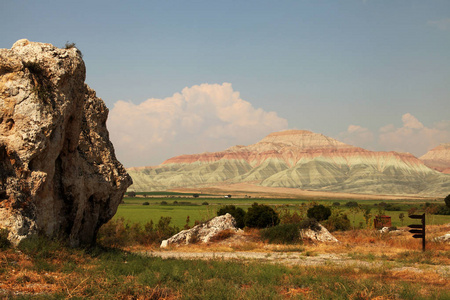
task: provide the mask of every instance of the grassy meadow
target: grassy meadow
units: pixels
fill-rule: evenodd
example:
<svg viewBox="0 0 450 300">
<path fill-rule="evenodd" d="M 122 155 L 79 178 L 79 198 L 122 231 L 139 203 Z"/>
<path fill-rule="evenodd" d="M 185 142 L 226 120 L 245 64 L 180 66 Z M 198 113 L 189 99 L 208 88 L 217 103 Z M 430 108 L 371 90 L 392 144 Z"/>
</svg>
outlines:
<svg viewBox="0 0 450 300">
<path fill-rule="evenodd" d="M 392 226 L 401 227 L 417 222 L 408 218 L 408 212 L 413 208 L 417 209 L 417 213 L 422 214 L 425 201 L 408 199 L 391 201 L 371 200 L 351 200 L 347 199 L 325 200 L 292 199 L 260 198 L 229 198 L 206 196 L 195 198 L 191 194 L 173 193 L 146 193 L 146 199 L 141 194 L 136 197 L 125 197 L 123 203 L 119 207 L 114 219 L 123 218 L 131 224 L 136 223 L 144 224 L 152 220 L 156 222 L 162 217 L 171 217 L 171 225 L 181 228 L 185 225 L 188 215 L 190 221 L 189 226 L 193 225 L 195 221 L 205 221 L 215 216 L 218 209 L 225 205 L 235 205 L 246 210 L 255 202 L 272 206 L 279 212 L 285 209 L 296 212 L 300 215 L 305 215 L 308 208 L 315 203 L 329 206 L 334 210 L 339 210 L 346 214 L 355 228 L 367 228 L 363 209 L 370 208 L 370 224 L 373 225 L 373 218 L 380 213 L 391 217 Z M 450 216 L 427 214 L 427 225 L 436 225 L 450 223 Z M 356 209 L 345 206 L 350 201 L 358 203 L 361 209 Z M 388 210 L 378 205 L 383 202 L 392 206 L 394 210 Z M 443 204 L 443 202 L 434 200 L 428 203 L 435 204 Z M 399 217 L 403 214 L 403 222 Z M 149 205 L 143 205 L 146 201 Z"/>
<path fill-rule="evenodd" d="M 252 198 L 230 198 L 203 196 L 197 198 L 182 194 L 153 194 L 146 197 L 126 197 L 110 226 L 106 225 L 98 246 L 82 249 L 74 249 L 57 240 L 39 238 L 23 241 L 16 250 L 0 241 L 0 299 L 362 299 L 367 300 L 380 299 L 450 299 L 450 244 L 430 241 L 433 237 L 441 236 L 448 231 L 448 226 L 429 226 L 427 230 L 429 239 L 426 252 L 420 251 L 420 241 L 412 238 L 408 232 L 391 236 L 368 228 L 333 232 L 340 243 L 320 243 L 300 242 L 296 244 L 270 244 L 260 239 L 260 231 L 251 229 L 243 231 L 244 240 L 225 240 L 221 243 L 204 244 L 200 243 L 161 250 L 158 243 L 141 240 L 139 245 L 133 242 L 145 235 L 152 241 L 159 240 L 173 228 L 163 223 L 159 228 L 158 221 L 161 217 L 171 217 L 173 225 L 183 228 L 189 215 L 191 227 L 195 220 L 203 221 L 215 216 L 217 209 L 226 204 L 233 204 L 247 210 L 253 202 L 271 205 L 281 214 L 288 210 L 302 214 L 315 203 L 327 205 L 348 214 L 350 220 L 358 228 L 361 221 L 365 224 L 363 211 L 346 206 L 348 199 L 328 200 Z M 418 220 L 407 219 L 408 211 L 415 207 L 419 209 L 424 205 L 423 201 L 401 200 L 392 202 L 396 211 L 383 211 L 392 218 L 393 226 L 402 226 L 398 214 L 405 213 L 404 226 Z M 218 253 L 215 259 L 201 259 L 161 258 L 156 254 L 177 253 Z M 374 216 L 380 208 L 379 200 L 358 200 L 359 207 L 370 207 Z M 450 216 L 427 215 L 428 223 L 444 224 L 450 222 Z M 111 236 L 125 243 L 111 246 L 101 243 Z M 238 253 L 238 259 L 226 260 L 218 254 L 223 252 Z M 247 259 L 243 254 L 262 253 L 265 259 Z M 286 262 L 270 258 L 280 253 Z M 154 228 L 144 227 L 151 219 L 155 223 Z M 123 219 L 131 226 L 124 226 L 118 221 Z M 321 257 L 338 258 L 320 262 Z"/>
</svg>

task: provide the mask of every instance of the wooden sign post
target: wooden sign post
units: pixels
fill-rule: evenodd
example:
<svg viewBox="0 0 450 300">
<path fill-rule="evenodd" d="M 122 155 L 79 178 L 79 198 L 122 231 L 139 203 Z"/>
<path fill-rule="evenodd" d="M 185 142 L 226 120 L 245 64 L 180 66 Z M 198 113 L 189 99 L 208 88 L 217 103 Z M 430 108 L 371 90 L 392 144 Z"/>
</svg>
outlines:
<svg viewBox="0 0 450 300">
<path fill-rule="evenodd" d="M 409 229 L 410 227 L 412 229 L 408 232 L 414 233 L 413 238 L 422 238 L 422 250 L 425 251 L 425 213 L 421 215 L 410 215 L 409 218 L 416 219 L 421 219 L 422 223 L 423 224 L 416 224 L 408 225 Z"/>
</svg>

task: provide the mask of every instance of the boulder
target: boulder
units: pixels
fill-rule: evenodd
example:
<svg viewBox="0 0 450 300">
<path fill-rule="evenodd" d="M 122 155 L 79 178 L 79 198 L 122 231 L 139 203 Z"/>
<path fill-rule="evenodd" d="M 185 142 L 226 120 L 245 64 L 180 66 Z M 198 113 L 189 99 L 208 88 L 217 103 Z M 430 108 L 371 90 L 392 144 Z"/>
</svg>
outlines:
<svg viewBox="0 0 450 300">
<path fill-rule="evenodd" d="M 66 237 L 72 246 L 94 243 L 99 227 L 113 217 L 126 189 L 132 182 L 122 165 L 117 161 L 106 126 L 108 110 L 104 103 L 85 83 L 85 66 L 80 51 L 73 47 L 62 49 L 49 44 L 19 40 L 9 49 L 0 49 L 0 228 L 7 228 L 10 232 L 8 237 L 13 244 L 18 244 L 22 239 L 38 234 L 54 237 Z"/>
<path fill-rule="evenodd" d="M 301 230 L 300 234 L 302 239 L 310 240 L 316 242 L 339 242 L 325 227 L 320 224 L 317 224 L 320 230 L 306 229 Z"/>
<path fill-rule="evenodd" d="M 205 223 L 197 225 L 190 229 L 184 230 L 173 236 L 167 240 L 162 241 L 160 247 L 165 248 L 171 245 L 186 245 L 197 242 L 207 243 L 215 236 L 220 232 L 226 230 L 230 230 L 236 232 L 240 231 L 236 226 L 236 222 L 234 218 L 231 214 L 227 213 L 227 214 L 220 216 L 214 218 Z"/>
<path fill-rule="evenodd" d="M 434 238 L 434 240 L 435 242 L 450 243 L 450 233 L 448 233 L 444 235 L 439 237 Z"/>
</svg>

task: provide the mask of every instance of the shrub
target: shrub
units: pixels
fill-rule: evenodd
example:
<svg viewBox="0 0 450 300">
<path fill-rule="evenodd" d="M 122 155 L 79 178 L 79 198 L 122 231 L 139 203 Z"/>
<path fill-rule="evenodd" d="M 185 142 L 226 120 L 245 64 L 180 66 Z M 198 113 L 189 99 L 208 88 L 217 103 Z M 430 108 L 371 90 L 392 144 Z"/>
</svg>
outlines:
<svg viewBox="0 0 450 300">
<path fill-rule="evenodd" d="M 261 238 L 265 240 L 270 243 L 289 244 L 300 243 L 300 224 L 298 223 L 296 224 L 282 224 L 272 227 L 266 228 L 260 231 Z"/>
<path fill-rule="evenodd" d="M 254 203 L 248 210 L 245 216 L 244 221 L 246 227 L 253 228 L 264 228 L 278 225 L 280 221 L 277 213 L 270 206 L 264 205 L 259 205 L 258 203 Z"/>
<path fill-rule="evenodd" d="M 437 210 L 436 213 L 436 214 L 441 215 L 450 215 L 450 207 L 449 207 L 445 205 L 440 205 Z"/>
<path fill-rule="evenodd" d="M 205 202 L 202 203 L 202 205 L 209 205 L 209 203 L 205 201 Z"/>
<path fill-rule="evenodd" d="M 169 204 L 165 201 L 161 201 L 160 205 L 161 204 L 162 205 L 166 205 Z"/>
<path fill-rule="evenodd" d="M 302 219 L 300 215 L 296 212 L 292 212 L 287 208 L 286 208 L 279 211 L 277 210 L 278 215 L 279 213 L 280 223 L 283 224 L 290 224 L 297 223 L 301 222 Z"/>
<path fill-rule="evenodd" d="M 398 206 L 396 206 L 392 204 L 388 204 L 386 205 L 385 206 L 385 210 L 388 211 L 399 211 L 402 209 Z"/>
<path fill-rule="evenodd" d="M 218 216 L 224 215 L 228 213 L 232 215 L 236 221 L 236 227 L 239 228 L 244 228 L 245 224 L 244 222 L 245 212 L 242 208 L 236 207 L 233 205 L 226 205 L 218 210 L 217 213 Z"/>
<path fill-rule="evenodd" d="M 341 212 L 333 212 L 332 214 L 324 224 L 324 225 L 330 232 L 335 231 L 345 231 L 351 229 L 351 224 L 346 214 L 342 214 Z"/>
<path fill-rule="evenodd" d="M 314 231 L 319 231 L 320 229 L 320 228 L 319 224 L 317 220 L 313 218 L 310 218 L 306 219 L 301 222 L 300 223 L 300 228 L 303 229 L 310 229 Z"/>
<path fill-rule="evenodd" d="M 149 205 L 151 203 L 147 202 L 143 202 L 142 205 Z"/>
<path fill-rule="evenodd" d="M 77 52 L 80 56 L 82 59 L 83 55 L 79 49 L 77 47 L 76 49 L 76 44 L 72 42 L 67 41 L 65 44 L 64 48 L 67 49 L 75 48 Z"/>
<path fill-rule="evenodd" d="M 331 205 L 336 206 L 340 206 L 340 202 L 335 202 Z"/>
<path fill-rule="evenodd" d="M 131 191 L 126 194 L 130 197 L 134 197 L 132 198 L 136 197 L 136 192 L 132 191 Z"/>
<path fill-rule="evenodd" d="M 301 229 L 310 229 L 316 231 L 320 229 L 318 222 L 314 219 L 309 218 L 302 221 L 298 223 L 284 224 L 280 224 L 276 226 L 263 229 L 260 232 L 261 238 L 265 240 L 270 243 L 289 244 L 301 243 L 300 234 Z"/>
<path fill-rule="evenodd" d="M 309 218 L 313 218 L 320 222 L 321 221 L 326 220 L 330 217 L 331 213 L 331 212 L 330 208 L 326 207 L 323 205 L 316 205 L 307 210 L 307 217 Z"/>
<path fill-rule="evenodd" d="M 65 47 L 63 48 L 68 49 L 75 48 L 75 46 L 76 44 L 72 42 L 67 41 L 65 44 Z"/>
<path fill-rule="evenodd" d="M 358 203 L 354 201 L 350 201 L 346 203 L 345 206 L 350 207 L 357 207 L 358 205 Z"/>
<path fill-rule="evenodd" d="M 444 201 L 446 206 L 450 209 L 450 193 L 449 195 L 445 197 Z"/>
</svg>

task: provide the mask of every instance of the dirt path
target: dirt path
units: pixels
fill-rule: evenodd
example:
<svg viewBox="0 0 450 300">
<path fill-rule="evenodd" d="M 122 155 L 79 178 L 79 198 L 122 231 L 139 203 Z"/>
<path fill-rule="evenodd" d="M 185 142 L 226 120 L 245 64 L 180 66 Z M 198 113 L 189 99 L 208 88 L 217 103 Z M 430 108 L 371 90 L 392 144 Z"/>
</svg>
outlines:
<svg viewBox="0 0 450 300">
<path fill-rule="evenodd" d="M 338 266 L 371 267 L 382 267 L 394 272 L 399 271 L 408 271 L 417 273 L 421 273 L 425 271 L 439 273 L 439 274 L 450 278 L 450 266 L 421 264 L 406 265 L 395 262 L 375 261 L 367 261 L 354 259 L 345 254 L 332 254 L 328 253 L 316 254 L 309 256 L 303 252 L 221 252 L 190 252 L 168 251 L 141 251 L 140 253 L 147 256 L 160 257 L 164 259 L 177 259 L 194 260 L 198 259 L 205 260 L 215 260 L 250 261 L 255 261 L 273 263 L 295 266 L 321 266 L 325 265 Z"/>
</svg>

